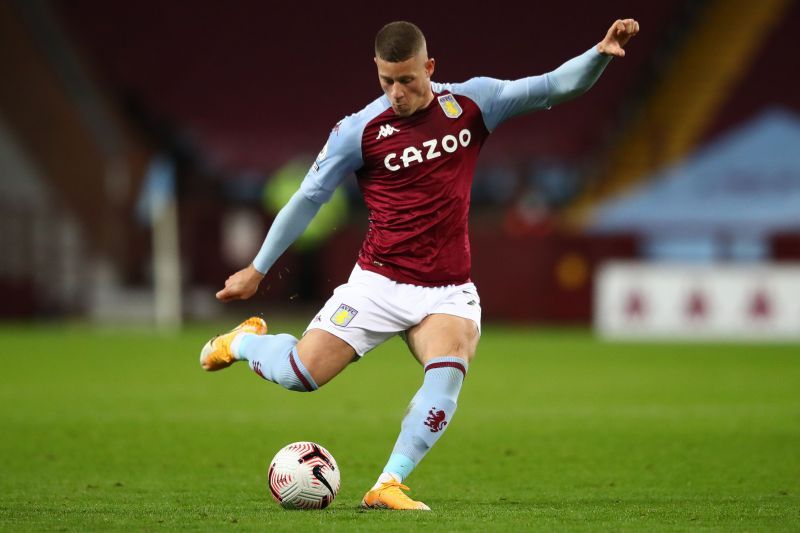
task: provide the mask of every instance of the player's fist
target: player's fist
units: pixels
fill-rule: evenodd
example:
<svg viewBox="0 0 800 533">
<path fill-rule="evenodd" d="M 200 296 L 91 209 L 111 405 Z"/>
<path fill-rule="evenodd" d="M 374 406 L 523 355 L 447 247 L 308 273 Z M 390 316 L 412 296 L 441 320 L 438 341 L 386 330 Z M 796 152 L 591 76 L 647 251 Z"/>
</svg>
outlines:
<svg viewBox="0 0 800 533">
<path fill-rule="evenodd" d="M 639 29 L 639 23 L 633 19 L 618 19 L 612 24 L 603 40 L 597 45 L 597 49 L 600 53 L 620 57 L 625 57 L 624 47 L 632 37 L 638 33 Z"/>
<path fill-rule="evenodd" d="M 216 293 L 216 298 L 224 302 L 241 299 L 247 299 L 254 295 L 264 275 L 255 269 L 252 264 L 247 267 L 233 274 L 226 280 L 224 288 Z"/>
</svg>

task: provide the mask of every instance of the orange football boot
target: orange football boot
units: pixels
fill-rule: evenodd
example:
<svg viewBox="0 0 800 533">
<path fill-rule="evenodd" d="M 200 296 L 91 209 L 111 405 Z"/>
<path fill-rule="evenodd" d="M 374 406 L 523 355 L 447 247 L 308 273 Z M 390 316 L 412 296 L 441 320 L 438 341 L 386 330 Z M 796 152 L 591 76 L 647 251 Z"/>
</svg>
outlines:
<svg viewBox="0 0 800 533">
<path fill-rule="evenodd" d="M 229 366 L 237 360 L 231 350 L 231 344 L 238 333 L 250 333 L 258 335 L 262 335 L 266 334 L 268 329 L 265 321 L 259 317 L 249 318 L 227 333 L 220 335 L 214 337 L 205 344 L 200 355 L 200 363 L 203 369 L 207 371 L 215 371 L 223 369 Z"/>
<path fill-rule="evenodd" d="M 367 509 L 417 510 L 430 511 L 430 508 L 422 502 L 413 500 L 402 491 L 410 491 L 410 488 L 396 481 L 389 481 L 381 484 L 378 488 L 368 491 L 361 502 L 361 507 Z"/>
</svg>

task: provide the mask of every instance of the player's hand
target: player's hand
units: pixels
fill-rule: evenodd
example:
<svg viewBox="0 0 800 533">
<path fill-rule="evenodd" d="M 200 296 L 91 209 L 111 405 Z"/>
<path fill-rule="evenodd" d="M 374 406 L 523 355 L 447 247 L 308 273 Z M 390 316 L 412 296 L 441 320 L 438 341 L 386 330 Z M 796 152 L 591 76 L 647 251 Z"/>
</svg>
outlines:
<svg viewBox="0 0 800 533">
<path fill-rule="evenodd" d="M 610 27 L 605 37 L 597 46 L 597 50 L 603 54 L 619 57 L 625 57 L 624 47 L 632 37 L 638 33 L 639 29 L 639 23 L 633 19 L 626 19 L 622 20 L 618 19 Z"/>
<path fill-rule="evenodd" d="M 233 274 L 227 278 L 224 288 L 216 293 L 216 298 L 224 302 L 242 299 L 247 299 L 254 295 L 264 275 L 255 269 L 252 264 L 247 267 Z"/>
</svg>

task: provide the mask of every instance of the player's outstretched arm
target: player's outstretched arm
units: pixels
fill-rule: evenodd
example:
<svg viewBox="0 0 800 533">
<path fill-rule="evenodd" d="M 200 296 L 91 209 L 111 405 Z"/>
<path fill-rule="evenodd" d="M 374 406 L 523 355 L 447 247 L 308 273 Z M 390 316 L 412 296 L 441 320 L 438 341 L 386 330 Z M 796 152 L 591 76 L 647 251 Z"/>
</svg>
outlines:
<svg viewBox="0 0 800 533">
<path fill-rule="evenodd" d="M 475 99 L 482 111 L 487 128 L 492 131 L 500 124 L 511 117 L 538 110 L 545 109 L 579 96 L 592 87 L 613 57 L 623 57 L 625 52 L 623 48 L 639 30 L 639 24 L 633 19 L 616 20 L 600 42 L 582 54 L 567 61 L 551 72 L 510 81 L 490 78 L 474 78 L 459 86 L 458 90 L 463 91 Z"/>
<path fill-rule="evenodd" d="M 224 288 L 216 293 L 217 300 L 225 301 L 247 299 L 254 295 L 262 279 L 274 263 L 287 248 L 303 233 L 319 210 L 322 204 L 309 199 L 301 191 L 297 191 L 277 215 L 257 256 L 251 265 L 233 274 L 226 280 Z"/>
<path fill-rule="evenodd" d="M 623 48 L 628 42 L 639 30 L 638 22 L 633 19 L 616 20 L 608 30 L 604 39 L 591 49 L 582 55 L 568 61 L 553 71 L 547 74 L 549 89 L 549 105 L 555 105 L 579 96 L 593 86 L 604 70 L 612 57 L 624 57 L 625 53 Z"/>
<path fill-rule="evenodd" d="M 329 201 L 335 190 L 346 176 L 358 169 L 363 163 L 361 156 L 361 136 L 365 123 L 353 115 L 339 122 L 332 130 L 325 145 L 317 157 L 313 165 L 303 180 L 299 189 L 277 215 L 258 254 L 251 265 L 235 273 L 226 280 L 225 287 L 216 294 L 219 300 L 226 301 L 249 298 L 255 294 L 262 279 L 275 262 L 296 239 L 300 237 L 325 202 Z"/>
</svg>

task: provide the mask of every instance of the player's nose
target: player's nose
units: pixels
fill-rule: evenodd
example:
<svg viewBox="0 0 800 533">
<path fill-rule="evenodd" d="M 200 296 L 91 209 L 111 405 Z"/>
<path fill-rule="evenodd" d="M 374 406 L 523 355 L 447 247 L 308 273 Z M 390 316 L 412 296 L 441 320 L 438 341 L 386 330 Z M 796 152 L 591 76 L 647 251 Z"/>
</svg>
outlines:
<svg viewBox="0 0 800 533">
<path fill-rule="evenodd" d="M 404 91 L 395 84 L 396 85 L 393 85 L 390 91 L 390 95 L 393 100 L 397 101 L 401 100 L 404 96 Z"/>
</svg>

